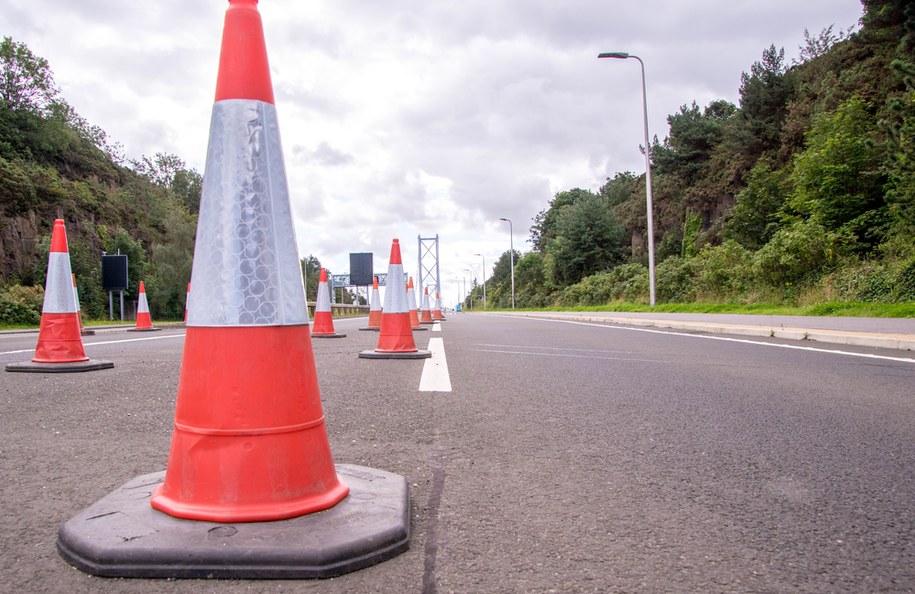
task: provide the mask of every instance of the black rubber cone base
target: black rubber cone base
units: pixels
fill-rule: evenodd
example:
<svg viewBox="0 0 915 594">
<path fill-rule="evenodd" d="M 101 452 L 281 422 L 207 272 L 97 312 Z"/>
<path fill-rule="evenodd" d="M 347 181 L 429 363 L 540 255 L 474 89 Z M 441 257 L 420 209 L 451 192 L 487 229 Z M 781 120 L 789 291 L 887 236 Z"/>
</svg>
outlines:
<svg viewBox="0 0 915 594">
<path fill-rule="evenodd" d="M 91 371 L 113 368 L 115 364 L 110 361 L 98 360 L 88 359 L 90 360 L 80 362 L 58 363 L 43 363 L 30 361 L 19 363 L 10 363 L 6 364 L 6 371 L 11 372 L 46 373 L 67 373 Z"/>
<path fill-rule="evenodd" d="M 416 328 L 411 328 L 411 330 L 415 332 L 418 331 L 428 331 L 429 329 L 425 327 L 420 327 Z"/>
<path fill-rule="evenodd" d="M 131 328 L 126 331 L 133 332 L 149 332 L 160 331 L 163 329 L 161 328 L 155 327 L 152 327 L 148 328 Z"/>
<path fill-rule="evenodd" d="M 419 350 L 411 352 L 388 352 L 372 350 L 359 352 L 359 358 L 376 359 L 420 359 L 429 358 L 432 356 L 431 351 L 425 350 Z"/>
<path fill-rule="evenodd" d="M 378 332 L 380 331 L 380 327 L 362 327 L 364 328 L 359 328 L 360 331 L 371 331 Z"/>
<path fill-rule="evenodd" d="M 334 577 L 378 563 L 407 550 L 409 543 L 409 492 L 405 477 L 376 469 L 352 465 L 336 465 L 337 472 L 350 489 L 349 495 L 333 508 L 287 520 L 230 524 L 179 519 L 153 509 L 149 502 L 152 489 L 164 479 L 164 471 L 136 477 L 66 522 L 59 530 L 57 545 L 60 555 L 68 562 L 84 572 L 105 577 L 271 579 L 324 578 Z"/>
<path fill-rule="evenodd" d="M 335 333 L 333 334 L 311 334 L 312 339 L 313 338 L 342 338 L 346 337 L 346 334 Z"/>
<path fill-rule="evenodd" d="M 95 330 L 88 329 L 85 329 L 81 330 L 81 335 L 84 336 L 92 336 L 96 334 Z"/>
</svg>

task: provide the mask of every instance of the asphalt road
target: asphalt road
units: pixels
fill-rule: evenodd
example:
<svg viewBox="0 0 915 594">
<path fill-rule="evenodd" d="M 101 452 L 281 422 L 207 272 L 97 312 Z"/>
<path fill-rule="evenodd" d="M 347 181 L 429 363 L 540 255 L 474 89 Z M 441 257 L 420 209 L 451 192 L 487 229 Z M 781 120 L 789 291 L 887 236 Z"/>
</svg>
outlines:
<svg viewBox="0 0 915 594">
<path fill-rule="evenodd" d="M 739 339 L 601 325 L 466 314 L 451 316 L 439 332 L 416 333 L 418 346 L 440 337 L 445 347 L 452 392 L 419 392 L 424 361 L 358 360 L 356 353 L 373 346 L 378 334 L 358 331 L 364 318 L 336 322 L 346 339 L 314 341 L 322 400 L 335 461 L 379 468 L 407 476 L 412 496 L 412 536 L 408 552 L 381 564 L 328 581 L 182 581 L 95 578 L 70 567 L 55 552 L 56 530 L 62 522 L 135 476 L 165 468 L 183 342 L 180 329 L 141 336 L 117 330 L 85 339 L 90 357 L 115 360 L 115 369 L 70 375 L 0 374 L 0 506 L 0 590 L 36 592 L 760 592 L 915 591 L 915 356 L 903 351 L 814 345 L 774 339 Z M 35 335 L 0 336 L 0 362 L 28 360 L 34 347 Z"/>
</svg>

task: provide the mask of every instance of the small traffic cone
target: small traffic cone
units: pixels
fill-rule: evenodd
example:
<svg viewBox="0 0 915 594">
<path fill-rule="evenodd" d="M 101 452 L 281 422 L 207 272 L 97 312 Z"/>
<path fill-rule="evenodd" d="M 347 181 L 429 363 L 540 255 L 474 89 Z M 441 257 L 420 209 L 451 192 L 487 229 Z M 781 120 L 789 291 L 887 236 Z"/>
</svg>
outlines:
<svg viewBox="0 0 915 594">
<path fill-rule="evenodd" d="M 72 280 L 74 298 L 80 330 L 80 335 L 85 336 L 96 335 L 94 330 L 87 329 L 82 325 L 81 316 L 81 309 L 76 281 L 75 274 L 71 274 Z"/>
<path fill-rule="evenodd" d="M 427 350 L 417 350 L 411 328 L 406 289 L 401 280 L 404 275 L 400 248 L 398 239 L 393 239 L 389 262 L 387 286 L 378 343 L 375 349 L 359 353 L 359 358 L 401 358 L 414 359 L 431 357 L 431 352 Z"/>
<path fill-rule="evenodd" d="M 432 317 L 433 321 L 444 321 L 445 319 L 442 312 L 442 304 L 440 294 L 437 289 L 436 291 L 435 304 L 432 313 Z"/>
<path fill-rule="evenodd" d="M 63 219 L 56 219 L 53 227 L 41 320 L 35 354 L 31 362 L 11 363 L 6 365 L 6 370 L 12 372 L 77 372 L 111 368 L 114 364 L 109 361 L 93 360 L 86 356 L 80 333 L 80 323 L 73 287 L 73 282 L 65 227 Z"/>
<path fill-rule="evenodd" d="M 313 326 L 311 336 L 315 338 L 341 338 L 347 336 L 335 332 L 332 315 L 329 291 L 326 274 L 326 269 L 322 267 L 320 272 Z"/>
<path fill-rule="evenodd" d="M 406 478 L 367 467 L 333 464 L 321 403 L 302 278 L 261 20 L 255 0 L 228 0 L 195 246 L 193 281 L 175 411 L 173 438 L 166 471 L 138 476 L 64 523 L 58 534 L 58 551 L 68 562 L 89 573 L 117 577 L 218 578 L 277 578 L 334 577 L 390 558 L 408 548 L 410 508 Z"/>
<path fill-rule="evenodd" d="M 412 275 L 408 281 L 406 289 L 407 293 L 407 301 L 409 309 L 409 314 L 411 325 L 411 329 L 414 331 L 425 331 L 428 329 L 421 326 L 417 310 L 413 280 Z"/>
<path fill-rule="evenodd" d="M 424 290 L 423 300 L 422 301 L 420 315 L 420 324 L 433 324 L 433 319 L 431 314 L 430 307 L 428 291 L 428 286 Z"/>
<path fill-rule="evenodd" d="M 373 276 L 373 287 L 370 300 L 370 309 L 368 322 L 367 326 L 359 329 L 363 331 L 379 331 L 381 327 L 382 317 L 383 313 L 379 291 L 378 276 Z"/>
<path fill-rule="evenodd" d="M 162 328 L 157 328 L 152 325 L 145 289 L 144 281 L 141 280 L 139 284 L 139 293 L 136 323 L 135 327 L 127 331 L 158 331 Z"/>
</svg>

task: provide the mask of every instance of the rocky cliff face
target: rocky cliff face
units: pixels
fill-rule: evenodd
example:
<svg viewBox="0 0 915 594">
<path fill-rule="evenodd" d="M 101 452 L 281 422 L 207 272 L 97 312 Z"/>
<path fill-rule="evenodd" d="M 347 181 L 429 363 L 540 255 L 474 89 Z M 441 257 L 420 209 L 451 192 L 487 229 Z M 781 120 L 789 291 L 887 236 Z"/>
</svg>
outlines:
<svg viewBox="0 0 915 594">
<path fill-rule="evenodd" d="M 50 233 L 50 222 L 40 221 L 34 211 L 30 211 L 24 215 L 8 216 L 0 217 L 0 277 L 4 281 L 9 282 L 30 280 L 37 263 L 37 246 L 39 235 Z"/>
</svg>

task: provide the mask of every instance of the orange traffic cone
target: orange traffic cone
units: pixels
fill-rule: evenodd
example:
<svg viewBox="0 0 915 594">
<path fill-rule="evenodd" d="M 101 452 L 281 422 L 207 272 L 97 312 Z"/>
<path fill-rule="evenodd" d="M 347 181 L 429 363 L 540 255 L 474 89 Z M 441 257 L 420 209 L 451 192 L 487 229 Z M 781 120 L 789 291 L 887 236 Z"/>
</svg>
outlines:
<svg viewBox="0 0 915 594">
<path fill-rule="evenodd" d="M 80 332 L 81 336 L 85 336 L 96 335 L 94 330 L 87 329 L 82 325 L 81 316 L 81 309 L 76 281 L 75 274 L 71 274 L 72 280 L 74 299 L 77 314 L 77 318 L 79 322 Z"/>
<path fill-rule="evenodd" d="M 440 294 L 436 289 L 436 294 L 434 308 L 432 312 L 432 317 L 433 321 L 444 321 L 445 319 L 442 312 L 442 306 Z"/>
<path fill-rule="evenodd" d="M 134 328 L 127 331 L 158 331 L 162 328 L 157 328 L 152 325 L 145 289 L 144 281 L 141 280 L 139 284 L 139 294 L 137 311 L 136 324 Z"/>
<path fill-rule="evenodd" d="M 420 324 L 432 324 L 433 320 L 430 309 L 428 290 L 428 286 L 424 290 L 423 300 L 422 300 L 420 316 Z"/>
<path fill-rule="evenodd" d="M 80 333 L 80 324 L 73 286 L 73 282 L 65 227 L 63 219 L 55 219 L 52 234 L 42 313 L 37 344 L 32 362 L 6 364 L 6 370 L 13 372 L 75 372 L 111 368 L 114 364 L 109 361 L 92 360 L 86 356 Z"/>
<path fill-rule="evenodd" d="M 311 336 L 315 338 L 341 338 L 347 336 L 335 332 L 332 315 L 329 291 L 326 274 L 326 269 L 322 267 L 320 273 L 314 319 Z"/>
<path fill-rule="evenodd" d="M 407 293 L 407 302 L 409 309 L 409 315 L 412 331 L 425 331 L 428 329 L 421 326 L 417 310 L 413 280 L 412 275 L 408 281 L 406 289 Z"/>
<path fill-rule="evenodd" d="M 367 327 L 359 328 L 363 331 L 379 331 L 381 327 L 382 317 L 383 311 L 379 291 L 378 276 L 373 276 L 373 286 L 370 301 L 370 309 Z"/>
<path fill-rule="evenodd" d="M 414 359 L 431 357 L 431 352 L 427 350 L 417 350 L 411 328 L 406 289 L 402 281 L 404 274 L 399 243 L 398 239 L 394 239 L 391 250 L 387 278 L 388 279 L 378 343 L 373 351 L 364 351 L 359 354 L 359 358 L 403 358 Z"/>
<path fill-rule="evenodd" d="M 256 0 L 229 0 L 200 206 L 193 267 L 194 290 L 191 295 L 176 404 L 174 429 L 166 472 L 138 476 L 62 525 L 57 548 L 64 558 L 82 570 L 108 576 L 143 577 L 291 578 L 330 577 L 383 561 L 408 547 L 409 498 L 406 480 L 401 476 L 361 466 L 334 465 L 329 447 L 310 336 L 308 316 L 261 21 Z"/>
</svg>

